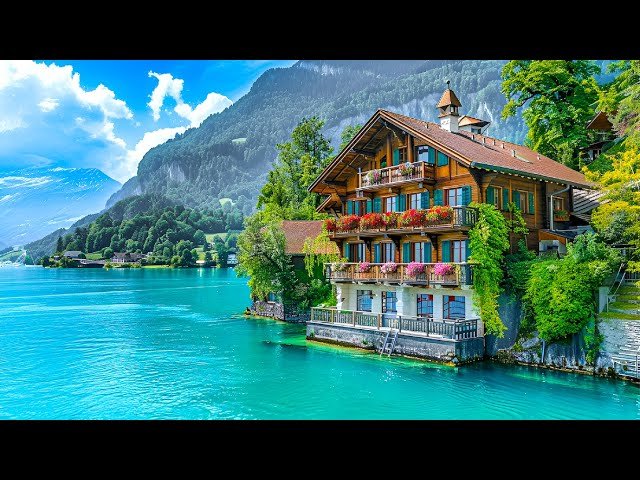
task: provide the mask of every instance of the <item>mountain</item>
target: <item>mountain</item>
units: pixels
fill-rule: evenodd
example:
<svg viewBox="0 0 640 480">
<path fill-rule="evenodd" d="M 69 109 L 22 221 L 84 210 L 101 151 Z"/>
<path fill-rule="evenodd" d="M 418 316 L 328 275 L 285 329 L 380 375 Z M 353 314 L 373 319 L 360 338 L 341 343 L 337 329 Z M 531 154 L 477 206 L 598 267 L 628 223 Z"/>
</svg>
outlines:
<svg viewBox="0 0 640 480">
<path fill-rule="evenodd" d="M 379 107 L 436 122 L 436 105 L 449 79 L 462 104 L 460 112 L 492 121 L 488 134 L 516 142 L 522 142 L 527 130 L 519 116 L 503 121 L 499 115 L 506 101 L 500 91 L 500 71 L 506 61 L 449 61 L 301 61 L 288 68 L 270 69 L 259 77 L 247 94 L 227 109 L 206 119 L 198 128 L 190 129 L 173 139 L 150 150 L 139 164 L 137 176 L 129 180 L 108 202 L 108 206 L 132 195 L 158 192 L 188 207 L 219 207 L 221 199 L 230 198 L 245 215 L 251 213 L 258 193 L 277 154 L 275 145 L 286 140 L 294 126 L 305 116 L 318 115 L 326 120 L 326 133 L 337 148 L 341 131 L 348 125 L 364 123 Z"/>
<path fill-rule="evenodd" d="M 0 172 L 0 245 L 22 245 L 49 233 L 52 229 L 68 227 L 89 213 L 103 210 L 106 200 L 122 186 L 97 168 L 57 168 L 29 168 Z"/>
</svg>

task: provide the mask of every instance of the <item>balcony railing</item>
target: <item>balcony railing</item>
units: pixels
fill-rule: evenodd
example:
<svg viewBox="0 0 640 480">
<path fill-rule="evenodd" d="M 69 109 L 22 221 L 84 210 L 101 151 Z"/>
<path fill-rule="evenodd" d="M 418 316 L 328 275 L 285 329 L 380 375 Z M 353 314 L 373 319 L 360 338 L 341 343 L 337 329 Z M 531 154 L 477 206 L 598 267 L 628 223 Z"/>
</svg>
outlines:
<svg viewBox="0 0 640 480">
<path fill-rule="evenodd" d="M 435 285 L 454 287 L 472 284 L 472 269 L 469 263 L 447 263 L 454 267 L 455 271 L 448 275 L 437 275 L 434 271 L 435 263 L 424 263 L 424 273 L 416 275 L 410 275 L 407 268 L 408 263 L 398 263 L 395 272 L 385 273 L 382 269 L 383 263 L 370 263 L 367 272 L 361 272 L 359 263 L 334 264 L 328 263 L 325 266 L 327 278 L 333 281 L 340 282 L 389 283 L 418 285 L 423 286 L 437 286 Z"/>
<path fill-rule="evenodd" d="M 435 179 L 434 166 L 428 163 L 419 161 L 421 162 L 407 163 L 359 173 L 359 189 L 366 190 L 375 190 L 381 187 L 409 182 L 417 182 Z"/>
<path fill-rule="evenodd" d="M 403 316 L 390 316 L 380 313 L 346 310 L 339 310 L 335 308 L 327 308 L 313 307 L 311 311 L 311 322 L 346 325 L 356 327 L 366 327 L 380 329 L 394 328 L 404 333 L 446 338 L 456 340 L 461 340 L 479 337 L 478 318 L 466 319 L 462 318 L 452 319 L 439 319 L 423 317 Z"/>
<path fill-rule="evenodd" d="M 363 225 L 362 216 L 356 218 L 360 219 L 354 228 L 346 229 L 335 228 L 329 230 L 329 236 L 334 238 L 354 235 L 365 234 L 369 236 L 375 236 L 379 234 L 390 233 L 406 234 L 409 231 L 421 232 L 426 231 L 460 229 L 460 228 L 471 228 L 477 222 L 477 209 L 466 206 L 455 206 L 453 207 L 433 207 L 428 210 L 418 210 L 418 212 L 430 212 L 437 208 L 450 209 L 448 216 L 432 219 L 425 218 L 423 222 L 415 226 L 402 226 L 400 221 L 374 228 Z M 403 212 L 398 212 L 397 216 L 402 217 Z M 388 214 L 378 214 L 383 216 Z"/>
</svg>

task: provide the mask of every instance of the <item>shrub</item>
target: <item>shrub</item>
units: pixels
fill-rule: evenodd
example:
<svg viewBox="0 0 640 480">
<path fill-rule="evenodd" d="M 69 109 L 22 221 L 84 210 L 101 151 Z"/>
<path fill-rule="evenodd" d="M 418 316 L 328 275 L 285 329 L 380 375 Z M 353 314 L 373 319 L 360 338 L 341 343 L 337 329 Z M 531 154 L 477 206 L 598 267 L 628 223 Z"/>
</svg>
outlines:
<svg viewBox="0 0 640 480">
<path fill-rule="evenodd" d="M 380 180 L 381 175 L 379 170 L 371 170 L 366 174 L 366 178 L 369 184 L 377 184 Z"/>
<path fill-rule="evenodd" d="M 348 266 L 346 262 L 345 262 L 339 261 L 341 262 L 336 262 L 332 264 L 332 268 L 334 271 L 341 272 L 346 270 Z"/>
<path fill-rule="evenodd" d="M 378 213 L 368 213 L 361 217 L 360 222 L 360 227 L 363 229 L 379 229 L 385 227 L 385 222 L 382 214 Z"/>
<path fill-rule="evenodd" d="M 336 227 L 338 231 L 343 232 L 354 230 L 358 228 L 360 220 L 360 217 L 356 215 L 346 215 L 339 218 L 336 223 Z"/>
<path fill-rule="evenodd" d="M 443 263 L 436 263 L 433 269 L 434 274 L 441 276 L 451 275 L 455 273 L 455 266 L 451 264 Z"/>
<path fill-rule="evenodd" d="M 416 277 L 420 275 L 425 273 L 425 264 L 417 262 L 412 262 L 407 265 L 405 272 L 406 271 L 407 275 L 411 276 L 412 277 Z"/>
<path fill-rule="evenodd" d="M 397 271 L 398 265 L 394 262 L 387 262 L 381 266 L 381 272 L 385 274 L 394 273 Z"/>
</svg>

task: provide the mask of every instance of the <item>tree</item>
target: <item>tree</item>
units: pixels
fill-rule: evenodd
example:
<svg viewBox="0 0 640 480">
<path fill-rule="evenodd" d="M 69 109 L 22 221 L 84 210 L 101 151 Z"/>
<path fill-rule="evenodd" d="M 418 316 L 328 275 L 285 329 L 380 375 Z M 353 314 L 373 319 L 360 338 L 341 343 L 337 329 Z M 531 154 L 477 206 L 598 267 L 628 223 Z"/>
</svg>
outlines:
<svg viewBox="0 0 640 480">
<path fill-rule="evenodd" d="M 198 229 L 193 236 L 193 239 L 196 245 L 203 245 L 207 243 L 205 234 L 202 230 Z"/>
<path fill-rule="evenodd" d="M 105 259 L 110 259 L 113 257 L 114 253 L 113 249 L 111 247 L 107 247 L 103 249 L 102 256 Z"/>
<path fill-rule="evenodd" d="M 57 240 L 56 247 L 56 253 L 62 253 L 64 249 L 63 241 L 61 236 L 59 236 Z"/>
<path fill-rule="evenodd" d="M 290 255 L 285 254 L 285 236 L 277 221 L 264 225 L 258 216 L 248 217 L 245 223 L 245 230 L 238 237 L 238 256 L 239 264 L 236 270 L 240 276 L 249 276 L 249 286 L 253 295 L 258 298 L 265 299 L 269 293 L 281 293 L 285 301 L 290 299 L 295 289 L 296 278 Z"/>
<path fill-rule="evenodd" d="M 228 257 L 229 249 L 224 241 L 219 237 L 214 237 L 214 248 L 217 254 L 217 260 L 218 266 L 223 267 L 227 267 L 227 261 Z"/>
<path fill-rule="evenodd" d="M 210 267 L 213 263 L 213 259 L 210 251 L 207 251 L 205 254 L 204 259 L 205 263 L 204 266 L 206 267 Z"/>
<path fill-rule="evenodd" d="M 361 124 L 354 125 L 348 126 L 342 131 L 341 136 L 341 142 L 338 150 L 343 150 L 347 145 L 355 136 L 359 132 L 362 127 Z"/>
<path fill-rule="evenodd" d="M 257 208 L 262 210 L 261 214 L 268 221 L 275 219 L 313 219 L 317 216 L 315 209 L 319 203 L 319 199 L 316 194 L 307 192 L 307 188 L 321 172 L 330 160 L 333 150 L 328 139 L 322 135 L 321 130 L 324 125 L 324 121 L 315 116 L 308 118 L 303 118 L 292 132 L 290 141 L 277 145 L 279 155 L 258 198 Z"/>
<path fill-rule="evenodd" d="M 599 100 L 598 107 L 607 114 L 618 134 L 625 137 L 624 143 L 629 146 L 640 147 L 640 60 L 623 60 L 611 63 L 608 67 L 608 72 L 619 72 L 615 79 L 603 88 Z"/>
<path fill-rule="evenodd" d="M 506 119 L 515 115 L 518 109 L 523 109 L 523 118 L 529 129 L 525 143 L 532 149 L 574 168 L 578 166 L 579 149 L 587 147 L 593 134 L 584 127 L 594 114 L 594 104 L 598 97 L 599 90 L 594 75 L 600 73 L 600 69 L 593 61 L 581 60 L 514 60 L 507 63 L 502 70 L 502 91 L 508 100 L 502 112 L 502 118 Z"/>
</svg>

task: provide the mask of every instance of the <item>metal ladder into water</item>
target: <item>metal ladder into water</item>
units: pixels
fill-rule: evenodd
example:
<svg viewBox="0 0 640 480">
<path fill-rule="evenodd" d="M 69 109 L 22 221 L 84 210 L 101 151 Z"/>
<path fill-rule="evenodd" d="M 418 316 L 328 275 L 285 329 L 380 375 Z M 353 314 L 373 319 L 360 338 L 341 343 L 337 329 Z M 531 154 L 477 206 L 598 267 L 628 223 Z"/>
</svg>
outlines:
<svg viewBox="0 0 640 480">
<path fill-rule="evenodd" d="M 397 338 L 399 331 L 397 330 L 390 329 L 387 333 L 383 342 L 381 351 L 380 352 L 380 356 L 386 354 L 390 357 L 394 350 Z"/>
</svg>

